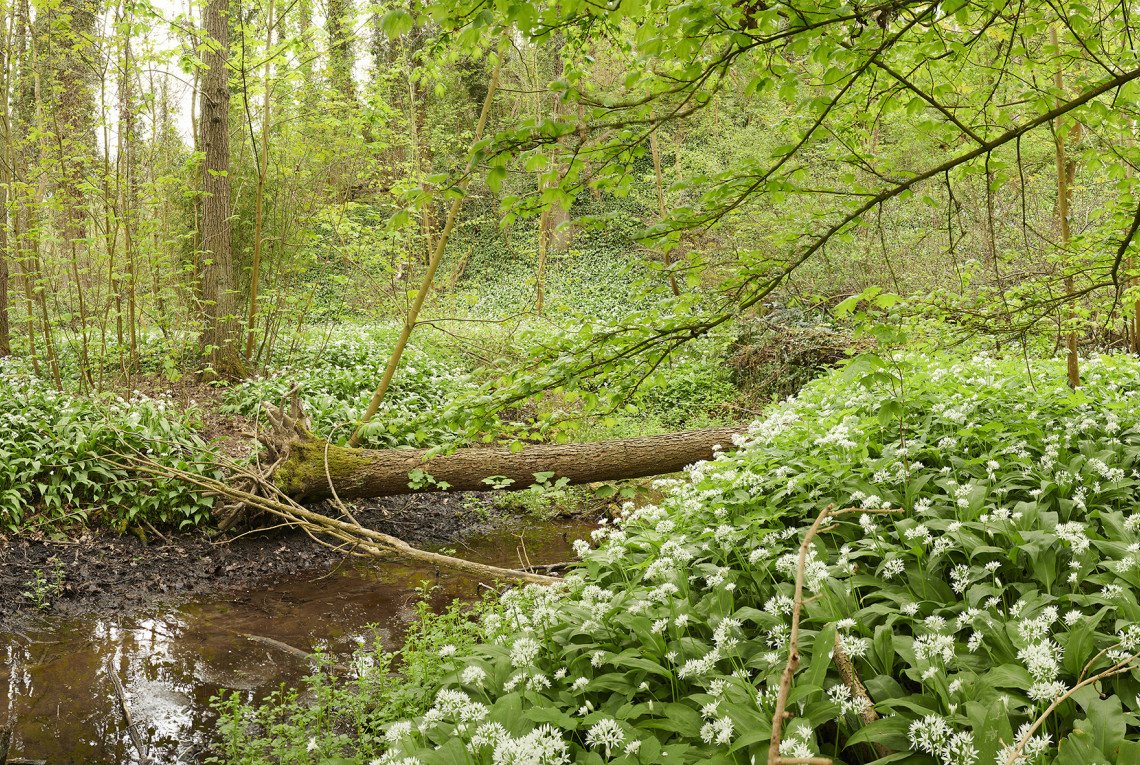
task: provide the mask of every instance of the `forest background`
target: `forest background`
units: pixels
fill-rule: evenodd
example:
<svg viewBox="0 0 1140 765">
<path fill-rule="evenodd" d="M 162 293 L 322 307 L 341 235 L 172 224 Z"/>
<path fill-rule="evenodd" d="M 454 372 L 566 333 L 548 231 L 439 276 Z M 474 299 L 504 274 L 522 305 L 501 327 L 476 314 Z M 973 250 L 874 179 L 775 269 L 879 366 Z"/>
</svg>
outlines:
<svg viewBox="0 0 1140 765">
<path fill-rule="evenodd" d="M 1140 222 L 1136 24 L 1130 3 L 970 0 L 877 2 L 494 2 L 377 4 L 209 0 L 175 15 L 149 3 L 22 0 L 0 4 L 0 384 L 0 510 L 5 532 L 89 520 L 125 528 L 209 525 L 214 501 L 190 486 L 221 476 L 200 436 L 196 401 L 133 393 L 189 380 L 218 384 L 221 411 L 248 416 L 297 389 L 317 435 L 339 445 L 450 447 L 479 443 L 584 440 L 750 419 L 762 403 L 735 396 L 726 358 L 756 337 L 840 337 L 838 353 L 874 350 L 765 416 L 733 449 L 663 485 L 661 502 L 622 508 L 619 527 L 600 530 L 569 590 L 521 589 L 487 610 L 480 627 L 457 617 L 428 651 L 414 697 L 365 672 L 325 709 L 256 711 L 231 698 L 221 726 L 234 761 L 282 761 L 281 747 L 336 762 L 407 758 L 500 761 L 512 747 L 550 746 L 553 761 L 731 762 L 740 759 L 922 763 L 1131 761 L 1139 756 L 1137 493 L 1136 364 L 1101 351 L 1140 352 L 1135 239 Z M 169 472 L 142 484 L 117 460 L 124 454 Z M 247 733 L 279 713 L 288 724 L 264 741 Z M 477 713 L 503 728 L 467 725 Z"/>
<path fill-rule="evenodd" d="M 240 378 L 270 368 L 300 329 L 319 322 L 406 315 L 441 239 L 443 270 L 429 304 L 435 318 L 561 317 L 587 327 L 528 365 L 545 387 L 620 367 L 655 368 L 672 350 L 746 312 L 765 313 L 774 305 L 831 306 L 874 285 L 906 298 L 908 315 L 938 316 L 957 329 L 1026 342 L 1131 348 L 1135 340 L 1130 244 L 1135 231 L 1132 27 L 1128 6 L 894 2 L 868 7 L 836 5 L 533 6 L 526 3 L 463 6 L 205 5 L 174 17 L 149 4 L 14 3 L 5 8 L 0 254 L 0 354 L 15 353 L 61 388 L 67 378 L 85 393 L 146 368 Z M 490 104 L 486 138 L 474 139 L 483 100 Z M 623 395 L 645 375 L 613 374 Z M 451 198 L 467 195 L 444 237 Z M 190 85 L 198 98 L 178 98 L 178 80 Z"/>
</svg>

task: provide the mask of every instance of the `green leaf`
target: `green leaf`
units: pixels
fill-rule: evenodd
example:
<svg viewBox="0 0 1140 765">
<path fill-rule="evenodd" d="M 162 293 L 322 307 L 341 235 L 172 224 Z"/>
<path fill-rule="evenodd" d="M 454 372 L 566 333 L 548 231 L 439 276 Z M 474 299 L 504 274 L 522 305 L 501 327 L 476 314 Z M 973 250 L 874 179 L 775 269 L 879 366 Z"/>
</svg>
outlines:
<svg viewBox="0 0 1140 765">
<path fill-rule="evenodd" d="M 414 25 L 414 19 L 408 11 L 400 8 L 396 8 L 388 12 L 381 17 L 380 25 L 381 30 L 392 40 L 410 31 Z"/>
<path fill-rule="evenodd" d="M 885 368 L 886 364 L 877 354 L 871 353 L 861 353 L 849 362 L 842 372 L 842 379 L 846 382 L 850 382 L 861 378 L 874 372 Z"/>
<path fill-rule="evenodd" d="M 572 731 L 577 729 L 579 722 L 577 717 L 553 706 L 535 706 L 527 709 L 522 713 L 525 718 L 536 723 L 550 723 L 564 730 Z"/>
<path fill-rule="evenodd" d="M 900 715 L 892 715 L 888 717 L 883 717 L 859 729 L 848 740 L 848 746 L 864 742 L 881 744 L 895 751 L 907 750 L 911 748 L 907 734 L 911 721 Z"/>
<path fill-rule="evenodd" d="M 1083 730 L 1075 730 L 1061 741 L 1057 757 L 1053 761 L 1053 765 L 1093 765 L 1098 763 L 1115 762 L 1117 760 L 1108 758 L 1100 749 L 1095 746 L 1095 740 L 1093 736 Z"/>
<path fill-rule="evenodd" d="M 1089 685 L 1073 694 L 1073 698 L 1086 714 L 1085 718 L 1074 723 L 1075 728 L 1083 730 L 1091 734 L 1091 746 L 1109 756 L 1111 760 L 1116 761 L 1116 753 L 1124 739 L 1126 728 L 1126 723 L 1121 701 L 1116 694 L 1103 698 Z"/>
</svg>

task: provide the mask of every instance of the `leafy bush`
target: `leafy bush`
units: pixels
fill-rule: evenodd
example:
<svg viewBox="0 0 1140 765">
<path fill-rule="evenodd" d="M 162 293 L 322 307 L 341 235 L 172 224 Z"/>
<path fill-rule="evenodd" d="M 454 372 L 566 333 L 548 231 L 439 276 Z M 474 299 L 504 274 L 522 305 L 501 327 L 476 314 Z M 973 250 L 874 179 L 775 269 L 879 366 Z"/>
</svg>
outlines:
<svg viewBox="0 0 1140 765">
<path fill-rule="evenodd" d="M 531 586 L 504 596 L 502 613 L 484 618 L 486 642 L 472 648 L 442 684 L 430 710 L 406 724 L 389 725 L 387 762 L 507 762 L 527 753 L 536 762 L 733 762 L 766 760 L 779 676 L 786 663 L 798 554 L 807 526 L 826 506 L 903 509 L 903 515 L 845 514 L 823 529 L 809 546 L 799 642 L 802 664 L 793 683 L 782 751 L 791 756 L 825 755 L 850 764 L 874 759 L 864 742 L 876 742 L 896 752 L 882 762 L 959 764 L 1008 760 L 1016 741 L 1027 740 L 1020 763 L 1140 762 L 1140 685 L 1134 665 L 1140 646 L 1140 514 L 1132 512 L 1138 492 L 1140 370 L 1132 359 L 1094 359 L 1085 366 L 1085 388 L 1068 391 L 1061 363 L 1036 363 L 1030 378 L 1015 360 L 932 361 L 915 356 L 862 376 L 855 371 L 816 382 L 754 426 L 737 451 L 691 468 L 688 482 L 666 481 L 670 493 L 660 506 L 626 507 L 621 523 L 595 533 L 598 549 L 579 543 L 586 567 L 562 589 Z M 848 690 L 833 663 L 837 642 L 852 663 L 882 719 L 864 725 L 861 701 Z"/>
<path fill-rule="evenodd" d="M 624 249 L 601 247 L 576 247 L 565 253 L 548 253 L 545 280 L 545 310 L 548 315 L 599 318 L 619 318 L 630 310 L 650 308 L 660 302 L 662 295 L 647 294 L 644 281 L 651 273 L 640 258 Z M 470 311 L 479 316 L 502 317 L 533 309 L 537 296 L 537 244 L 532 242 L 526 253 L 476 247 L 467 265 L 467 275 L 460 286 L 467 291 Z M 662 289 L 668 285 L 662 276 L 657 286 Z"/>
<path fill-rule="evenodd" d="M 101 400 L 76 397 L 54 389 L 29 373 L 14 359 L 0 358 L 0 527 L 15 530 L 32 523 L 49 525 L 71 521 L 108 523 L 123 529 L 134 522 L 186 526 L 208 523 L 212 499 L 198 495 L 182 481 L 159 478 L 143 481 L 103 460 L 127 452 L 142 452 L 159 464 L 200 473 L 209 472 L 203 462 L 209 455 L 205 443 L 192 432 L 191 414 L 169 401 L 139 396 Z"/>
<path fill-rule="evenodd" d="M 724 344 L 713 338 L 702 338 L 681 352 L 677 352 L 642 389 L 636 399 L 638 407 L 645 412 L 659 417 L 665 429 L 708 426 L 707 416 L 715 413 L 734 397 L 736 392 L 730 381 L 730 371 L 724 360 Z"/>
</svg>

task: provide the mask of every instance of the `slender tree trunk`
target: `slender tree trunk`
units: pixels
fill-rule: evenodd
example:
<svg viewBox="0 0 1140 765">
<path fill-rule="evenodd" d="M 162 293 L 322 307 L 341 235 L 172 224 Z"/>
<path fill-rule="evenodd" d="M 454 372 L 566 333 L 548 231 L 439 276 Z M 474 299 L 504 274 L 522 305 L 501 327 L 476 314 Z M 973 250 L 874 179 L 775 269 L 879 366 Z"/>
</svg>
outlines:
<svg viewBox="0 0 1140 765">
<path fill-rule="evenodd" d="M 312 118 L 312 114 L 316 107 L 317 89 L 309 84 L 313 82 L 312 51 L 312 43 L 310 37 L 310 29 L 312 25 L 312 6 L 313 0 L 298 0 L 298 33 L 301 39 L 301 48 L 299 52 L 301 81 L 304 85 L 301 88 L 302 123 L 308 123 Z"/>
<path fill-rule="evenodd" d="M 573 226 L 569 225 L 570 217 L 570 210 L 560 199 L 551 205 L 548 218 L 548 251 L 563 253 L 569 250 L 575 234 Z M 554 80 L 563 76 L 565 70 L 562 54 L 565 43 L 564 37 L 559 33 L 552 44 Z M 554 144 L 553 159 L 556 166 L 561 165 L 563 151 L 562 146 L 566 140 L 565 135 Z M 555 98 L 552 107 L 552 116 L 556 119 L 564 113 L 564 107 L 560 100 Z M 559 169 L 559 182 L 561 183 L 569 169 L 569 164 Z"/>
<path fill-rule="evenodd" d="M 91 148 L 94 144 L 94 106 L 90 54 L 94 37 L 97 3 L 87 0 L 65 0 L 47 13 L 46 55 L 50 69 L 49 102 L 55 148 L 58 153 L 58 174 L 56 186 L 63 203 L 64 235 L 74 281 L 79 319 L 80 358 L 82 367 L 81 381 L 92 382 L 89 352 L 87 289 L 90 276 L 89 254 L 86 247 L 85 196 L 83 190 Z"/>
<path fill-rule="evenodd" d="M 205 70 L 202 82 L 201 114 L 202 180 L 204 195 L 202 206 L 202 249 L 201 286 L 204 318 L 199 344 L 209 367 L 201 373 L 204 379 L 245 377 L 245 368 L 239 353 L 239 324 L 237 319 L 231 239 L 229 75 L 229 0 L 206 0 L 203 19 L 206 38 Z"/>
<path fill-rule="evenodd" d="M 267 52 L 264 68 L 264 95 L 262 115 L 262 132 L 258 163 L 258 175 L 256 188 L 254 244 L 253 259 L 251 270 L 250 297 L 248 314 L 247 337 L 244 358 L 249 363 L 253 350 L 257 310 L 258 285 L 262 250 L 264 189 L 268 168 L 270 110 L 271 106 L 270 85 L 271 63 Z M 272 47 L 272 35 L 274 19 L 274 2 L 268 4 L 268 14 L 266 38 L 266 51 Z"/>
<path fill-rule="evenodd" d="M 544 316 L 544 308 L 546 264 L 549 234 L 550 209 L 544 207 L 540 216 L 538 235 L 538 259 L 536 280 L 537 284 L 537 296 L 536 311 L 539 316 Z"/>
<path fill-rule="evenodd" d="M 35 307 L 32 290 L 32 280 L 28 272 L 26 264 L 19 260 L 20 267 L 26 303 L 27 327 L 30 353 L 35 374 L 40 375 L 40 369 L 36 347 L 36 336 L 34 312 Z M 19 232 L 14 235 L 19 248 Z M 16 220 L 18 225 L 18 212 Z"/>
<path fill-rule="evenodd" d="M 8 190 L 11 180 L 11 165 L 5 161 L 0 164 L 0 357 L 11 355 L 11 348 L 8 298 L 10 279 L 8 225 Z M 8 17 L 6 13 L 0 20 L 3 38 L 0 42 L 0 77 L 4 78 L 0 86 L 0 96 L 3 102 L 0 106 L 0 141 L 3 145 L 3 154 L 5 158 L 11 156 L 10 145 L 12 138 L 9 105 L 10 57 L 6 54 L 10 49 L 10 36 L 8 28 Z"/>
<path fill-rule="evenodd" d="M 405 320 L 404 326 L 391 355 L 383 376 L 357 428 L 349 440 L 349 447 L 358 447 L 363 437 L 365 427 L 376 413 L 395 373 L 407 342 L 415 327 L 419 312 L 430 287 L 462 205 L 465 199 L 467 184 L 466 179 L 460 183 L 460 195 L 454 200 L 414 302 Z M 498 84 L 502 62 L 501 55 L 494 69 L 477 126 L 473 143 L 478 143 L 482 136 Z"/>
<path fill-rule="evenodd" d="M 656 190 L 660 217 L 662 221 L 667 215 L 663 187 L 663 175 L 661 165 L 657 135 L 659 126 L 655 125 L 650 133 L 651 151 L 655 172 Z M 680 292 L 675 275 L 672 271 L 670 254 L 668 248 L 664 246 L 662 253 L 664 264 L 667 270 L 671 289 L 675 296 L 679 296 Z"/>
<path fill-rule="evenodd" d="M 1058 197 L 1057 207 L 1060 229 L 1061 246 L 1063 251 L 1062 268 L 1066 267 L 1068 259 L 1068 250 L 1070 246 L 1069 207 L 1072 181 L 1076 171 L 1076 162 L 1070 169 L 1066 158 L 1064 133 L 1060 118 L 1054 124 Z M 1080 385 L 1079 363 L 1077 353 L 1075 329 L 1070 329 L 1067 339 L 1068 352 L 1067 361 L 1068 382 L 1070 387 L 1075 388 Z M 1063 82 L 1060 59 L 1058 58 L 1054 79 L 1058 91 L 1063 90 Z M 1066 272 L 1064 283 L 1066 295 L 1071 296 L 1074 290 L 1074 283 L 1072 275 Z M 1054 47 L 1058 47 L 1058 37 L 1055 24 L 1050 30 L 1051 41 Z M 1070 306 L 1070 319 L 1073 312 Z"/>
<path fill-rule="evenodd" d="M 139 355 L 138 344 L 138 321 L 136 301 L 138 279 L 134 236 L 136 200 L 136 185 L 134 160 L 135 134 L 135 121 L 133 91 L 133 77 L 131 55 L 131 23 L 125 25 L 123 45 L 123 71 L 119 85 L 120 107 L 118 149 L 120 214 L 124 235 L 124 252 L 127 268 L 127 300 L 130 346 L 129 372 L 137 372 Z M 131 11 L 124 5 L 121 11 L 125 18 Z"/>
<path fill-rule="evenodd" d="M 328 0 L 326 21 L 329 38 L 328 61 L 330 82 L 343 105 L 349 105 L 355 101 L 355 91 L 352 73 L 353 59 L 351 47 L 352 38 L 351 17 L 353 9 L 351 0 Z"/>
</svg>

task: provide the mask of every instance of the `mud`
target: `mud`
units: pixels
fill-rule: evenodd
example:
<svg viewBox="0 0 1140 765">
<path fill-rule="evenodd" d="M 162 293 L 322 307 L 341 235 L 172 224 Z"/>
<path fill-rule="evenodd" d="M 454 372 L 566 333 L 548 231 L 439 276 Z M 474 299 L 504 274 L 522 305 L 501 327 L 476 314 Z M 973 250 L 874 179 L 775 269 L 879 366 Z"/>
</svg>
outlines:
<svg viewBox="0 0 1140 765">
<path fill-rule="evenodd" d="M 190 598 L 242 587 L 342 564 L 343 557 L 299 532 L 279 529 L 246 534 L 236 532 L 211 541 L 199 532 L 187 534 L 152 533 L 145 537 L 88 531 L 73 539 L 54 539 L 24 535 L 8 539 L 0 534 L 0 631 L 8 631 L 35 614 L 66 616 L 136 610 L 161 604 L 178 604 Z M 492 492 L 459 494 L 427 494 L 355 502 L 350 508 L 362 525 L 400 538 L 416 546 L 453 546 L 461 558 L 464 553 L 463 538 L 488 532 L 510 520 L 492 503 Z M 333 508 L 317 506 L 315 510 L 335 516 Z"/>
</svg>

